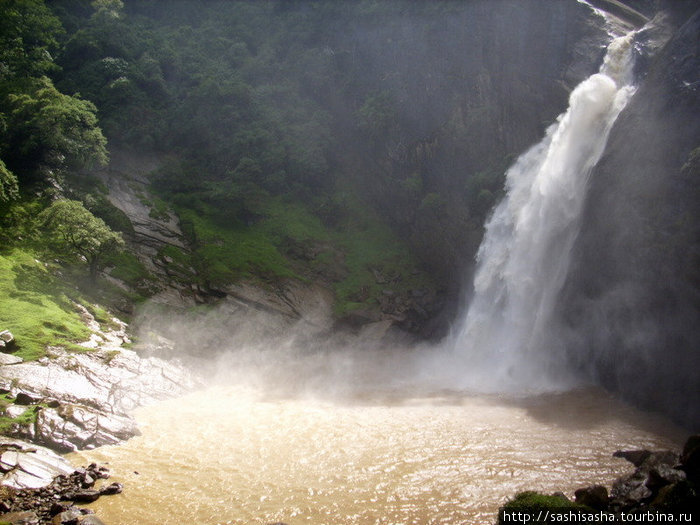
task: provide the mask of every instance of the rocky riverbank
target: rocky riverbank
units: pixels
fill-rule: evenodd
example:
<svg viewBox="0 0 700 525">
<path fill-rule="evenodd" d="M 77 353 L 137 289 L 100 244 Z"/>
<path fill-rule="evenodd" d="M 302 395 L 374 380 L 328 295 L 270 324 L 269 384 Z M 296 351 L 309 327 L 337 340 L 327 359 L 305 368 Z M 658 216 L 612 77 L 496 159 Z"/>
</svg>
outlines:
<svg viewBox="0 0 700 525">
<path fill-rule="evenodd" d="M 88 510 L 79 508 L 75 504 L 92 502 L 102 496 L 121 493 L 120 484 L 105 484 L 102 480 L 109 477 L 107 469 L 96 465 L 77 469 L 58 454 L 118 443 L 139 434 L 138 428 L 130 413 L 136 407 L 192 391 L 200 385 L 199 379 L 177 360 L 167 360 L 154 356 L 146 357 L 126 347 L 130 343 L 125 324 L 114 318 L 109 329 L 103 330 L 87 311 L 83 309 L 84 322 L 92 331 L 92 336 L 83 344 L 84 352 L 69 351 L 59 347 L 48 348 L 47 355 L 38 360 L 26 362 L 11 353 L 15 343 L 10 333 L 4 337 L 0 355 L 0 417 L 6 437 L 0 436 L 0 524 L 24 525 L 45 524 L 58 525 L 87 524 L 98 525 L 103 523 Z M 143 351 L 151 354 L 166 353 L 174 344 L 158 337 L 157 344 Z"/>
<path fill-rule="evenodd" d="M 37 361 L 25 362 L 9 354 L 4 354 L 7 364 L 0 365 L 0 393 L 3 397 L 2 415 L 7 418 L 6 435 L 48 447 L 59 452 L 69 452 L 118 443 L 138 434 L 138 428 L 130 413 L 136 407 L 191 391 L 198 386 L 198 379 L 179 362 L 152 357 L 142 357 L 136 352 L 123 346 L 129 342 L 125 324 L 113 318 L 114 329 L 104 331 L 91 319 L 85 320 L 93 330 L 92 338 L 84 344 L 86 352 L 69 352 L 58 347 L 50 348 L 45 356 Z M 161 338 L 162 345 L 167 347 L 170 343 Z"/>
<path fill-rule="evenodd" d="M 103 480 L 109 479 L 109 469 L 92 464 L 85 468 L 74 469 L 64 458 L 43 447 L 31 446 L 22 441 L 0 438 L 0 471 L 5 474 L 0 490 L 0 523 L 15 525 L 39 525 L 43 524 L 60 525 L 104 525 L 91 510 L 78 507 L 76 504 L 94 502 L 102 496 L 119 494 L 123 491 L 120 483 L 107 484 Z"/>
<path fill-rule="evenodd" d="M 528 491 L 519 494 L 499 509 L 498 524 L 515 523 L 547 524 L 573 520 L 570 512 L 581 516 L 577 521 L 619 521 L 622 515 L 636 516 L 638 520 L 631 517 L 626 521 L 653 521 L 644 517 L 660 514 L 666 515 L 664 521 L 683 521 L 692 522 L 691 516 L 700 509 L 700 436 L 696 435 L 688 439 L 681 453 L 672 451 L 620 450 L 615 452 L 614 456 L 626 459 L 635 466 L 634 472 L 615 480 L 610 491 L 605 486 L 595 485 L 576 490 L 573 501 L 560 492 L 549 495 Z"/>
</svg>

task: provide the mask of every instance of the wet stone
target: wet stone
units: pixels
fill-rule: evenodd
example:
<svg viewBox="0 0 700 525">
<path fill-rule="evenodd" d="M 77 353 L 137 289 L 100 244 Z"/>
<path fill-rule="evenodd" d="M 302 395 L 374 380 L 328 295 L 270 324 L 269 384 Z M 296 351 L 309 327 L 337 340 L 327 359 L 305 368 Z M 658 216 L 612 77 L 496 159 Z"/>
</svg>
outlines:
<svg viewBox="0 0 700 525">
<path fill-rule="evenodd" d="M 40 521 L 38 516 L 35 512 L 31 511 L 22 511 L 20 512 L 13 512 L 5 514 L 1 516 L 2 520 L 13 525 L 39 525 Z"/>
<path fill-rule="evenodd" d="M 575 491 L 575 502 L 592 508 L 598 510 L 606 510 L 608 506 L 608 502 L 609 498 L 607 488 L 601 485 L 595 485 L 580 489 Z"/>
<path fill-rule="evenodd" d="M 123 485 L 119 483 L 115 482 L 103 488 L 100 491 L 100 495 L 115 495 L 121 493 L 123 490 Z"/>
</svg>

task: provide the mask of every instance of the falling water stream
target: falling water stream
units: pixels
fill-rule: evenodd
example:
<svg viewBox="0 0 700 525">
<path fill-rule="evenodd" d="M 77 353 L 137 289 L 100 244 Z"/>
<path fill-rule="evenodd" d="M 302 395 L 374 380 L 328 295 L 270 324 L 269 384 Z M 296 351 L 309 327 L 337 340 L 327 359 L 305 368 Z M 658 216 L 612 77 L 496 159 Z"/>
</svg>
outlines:
<svg viewBox="0 0 700 525">
<path fill-rule="evenodd" d="M 570 253 L 578 231 L 590 173 L 602 154 L 612 125 L 633 94 L 632 77 L 634 32 L 612 40 L 600 71 L 579 84 L 570 95 L 569 107 L 547 131 L 544 139 L 519 158 L 506 174 L 506 194 L 487 223 L 484 238 L 477 255 L 478 264 L 474 282 L 474 295 L 461 327 L 453 338 L 454 351 L 468 363 L 468 372 L 463 377 L 464 385 L 484 391 L 528 390 L 532 385 L 562 387 L 570 381 L 565 372 L 566 368 L 552 341 L 552 316 L 569 267 Z"/>
<path fill-rule="evenodd" d="M 143 434 L 121 445 L 78 454 L 74 461 L 107 463 L 125 487 L 123 495 L 102 498 L 92 506 L 110 525 L 263 524 L 280 521 L 292 525 L 493 523 L 498 506 L 521 490 L 563 491 L 570 496 L 575 488 L 595 483 L 610 484 L 617 475 L 630 471 L 632 465 L 611 456 L 619 448 L 678 448 L 683 435 L 665 421 L 634 410 L 600 391 L 591 388 L 531 395 L 543 381 L 555 384 L 546 335 L 549 316 L 566 273 L 590 171 L 602 153 L 610 127 L 632 93 L 629 70 L 632 36 L 613 41 L 602 69 L 573 90 L 569 108 L 548 131 L 543 141 L 521 157 L 507 174 L 507 195 L 491 217 L 479 256 L 474 299 L 461 327 L 444 347 L 379 356 L 365 353 L 355 360 L 347 354 L 309 356 L 297 362 L 274 358 L 278 368 L 268 381 L 239 381 L 252 373 L 235 353 L 225 366 L 231 373 L 221 385 L 135 411 Z M 344 394 L 328 397 L 322 388 L 304 388 L 280 396 L 273 387 L 292 382 L 316 386 L 324 381 Z"/>
</svg>

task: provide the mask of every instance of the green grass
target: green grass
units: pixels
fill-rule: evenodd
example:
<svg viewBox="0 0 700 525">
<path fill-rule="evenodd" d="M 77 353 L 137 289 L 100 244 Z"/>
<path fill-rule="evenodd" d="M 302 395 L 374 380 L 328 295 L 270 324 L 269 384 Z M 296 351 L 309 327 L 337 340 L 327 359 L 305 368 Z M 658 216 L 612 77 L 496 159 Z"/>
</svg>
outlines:
<svg viewBox="0 0 700 525">
<path fill-rule="evenodd" d="M 308 211 L 303 205 L 286 201 L 281 196 L 264 201 L 258 211 L 260 217 L 252 225 L 228 220 L 211 206 L 201 205 L 195 210 L 180 207 L 178 211 L 182 223 L 195 242 L 193 266 L 212 284 L 226 284 L 242 278 L 283 278 L 287 277 L 302 278 L 285 254 L 285 244 L 290 241 L 307 242 L 327 239 L 328 235 L 320 220 Z"/>
<path fill-rule="evenodd" d="M 253 213 L 244 218 L 235 207 L 214 206 L 195 196 L 189 199 L 176 199 L 175 208 L 185 233 L 194 248 L 191 256 L 174 248 L 162 250 L 161 257 L 167 256 L 183 270 L 181 280 L 219 286 L 243 279 L 253 279 L 263 284 L 280 278 L 313 279 L 319 277 L 331 280 L 336 297 L 335 312 L 340 315 L 359 309 L 378 307 L 380 297 L 386 289 L 400 295 L 415 289 L 435 287 L 429 277 L 419 270 L 419 264 L 411 255 L 405 242 L 372 210 L 351 191 L 342 188 L 335 197 L 327 197 L 338 204 L 325 222 L 312 210 L 313 202 L 306 203 L 290 196 L 258 196 Z M 374 272 L 378 272 L 390 282 L 378 282 Z M 196 276 L 186 270 L 191 267 L 196 270 Z"/>
<path fill-rule="evenodd" d="M 135 289 L 147 289 L 153 286 L 155 280 L 153 276 L 135 255 L 126 251 L 112 254 L 106 259 L 107 266 L 113 266 L 110 275 L 124 282 L 128 285 Z"/>
<path fill-rule="evenodd" d="M 0 435 L 6 434 L 14 424 L 18 424 L 21 426 L 25 426 L 33 424 L 36 420 L 38 411 L 42 408 L 43 405 L 35 405 L 31 406 L 22 414 L 16 418 L 12 418 L 5 415 L 4 414 L 7 407 L 13 404 L 15 398 L 8 394 L 2 394 L 0 397 Z"/>
<path fill-rule="evenodd" d="M 18 249 L 12 249 L 0 254 L 0 330 L 6 329 L 13 333 L 16 343 L 14 353 L 26 360 L 33 360 L 43 356 L 48 345 L 59 345 L 74 349 L 80 349 L 74 343 L 88 339 L 90 332 L 74 309 L 71 300 L 77 299 L 77 292 L 57 279 L 39 262 L 28 252 Z"/>
<path fill-rule="evenodd" d="M 343 251 L 347 277 L 333 285 L 337 301 L 335 307 L 336 314 L 342 315 L 351 311 L 376 306 L 380 295 L 386 290 L 399 294 L 406 293 L 410 290 L 434 286 L 426 274 L 418 270 L 418 263 L 411 255 L 407 246 L 376 213 L 362 205 L 357 199 L 349 198 L 347 201 L 350 212 L 347 219 L 332 235 L 333 241 Z M 378 283 L 373 271 L 377 271 L 390 282 Z"/>
</svg>

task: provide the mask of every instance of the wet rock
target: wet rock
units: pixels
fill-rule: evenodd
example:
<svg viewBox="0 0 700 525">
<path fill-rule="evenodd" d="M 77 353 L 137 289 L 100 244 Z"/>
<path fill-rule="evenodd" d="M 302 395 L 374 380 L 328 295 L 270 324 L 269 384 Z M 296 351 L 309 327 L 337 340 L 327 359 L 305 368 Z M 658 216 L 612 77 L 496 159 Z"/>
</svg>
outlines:
<svg viewBox="0 0 700 525">
<path fill-rule="evenodd" d="M 609 497 L 606 487 L 599 485 L 594 485 L 588 487 L 579 489 L 575 491 L 575 502 L 579 504 L 587 506 L 597 510 L 607 510 Z"/>
<path fill-rule="evenodd" d="M 50 516 L 54 516 L 63 512 L 67 511 L 72 505 L 68 502 L 64 502 L 58 501 L 60 502 L 53 502 L 49 510 Z"/>
<path fill-rule="evenodd" d="M 677 512 L 696 511 L 700 506 L 700 493 L 697 488 L 690 482 L 686 481 L 682 481 L 663 487 L 659 492 L 649 507 L 665 512 Z"/>
<path fill-rule="evenodd" d="M 123 484 L 115 482 L 111 484 L 100 489 L 100 495 L 104 496 L 120 494 L 123 490 Z"/>
<path fill-rule="evenodd" d="M 52 525 L 77 525 L 82 515 L 79 509 L 72 507 L 54 516 L 52 521 Z"/>
<path fill-rule="evenodd" d="M 105 413 L 79 405 L 62 405 L 58 409 L 46 408 L 39 412 L 34 428 L 35 432 L 34 441 L 62 452 L 69 452 L 81 449 L 89 449 L 104 445 L 115 444 L 139 434 L 136 424 L 131 417 Z"/>
<path fill-rule="evenodd" d="M 686 473 L 683 471 L 672 467 L 666 464 L 658 464 L 649 469 L 646 484 L 652 491 L 657 491 L 664 486 L 686 480 Z"/>
<path fill-rule="evenodd" d="M 94 513 L 89 509 L 83 509 L 75 506 L 74 502 L 91 502 L 103 495 L 103 491 L 85 488 L 86 484 L 91 486 L 98 477 L 107 477 L 107 469 L 92 464 L 86 468 L 73 469 L 68 473 L 57 475 L 46 487 L 15 489 L 5 486 L 0 486 L 0 496 L 3 506 L 0 512 L 22 513 L 32 511 L 37 518 L 36 523 L 55 525 L 71 525 L 81 523 L 89 523 L 98 524 L 102 521 L 87 521 L 86 515 Z M 0 514 L 0 524 L 5 522 L 7 514 Z"/>
<path fill-rule="evenodd" d="M 635 474 L 621 478 L 615 481 L 613 485 L 610 497 L 612 506 L 617 510 L 628 510 L 636 507 L 645 502 L 652 497 L 653 493 L 646 485 L 647 477 L 641 473 L 635 473 Z"/>
<path fill-rule="evenodd" d="M 647 450 L 619 450 L 614 452 L 612 456 L 625 459 L 633 464 L 634 466 L 639 467 L 651 454 L 651 452 Z"/>
<path fill-rule="evenodd" d="M 101 496 L 100 491 L 92 489 L 84 489 L 73 492 L 69 492 L 63 495 L 64 500 L 70 500 L 79 503 L 88 503 L 96 501 Z"/>
<path fill-rule="evenodd" d="M 689 437 L 684 446 L 683 451 L 679 459 L 681 466 L 680 468 L 686 473 L 688 480 L 698 483 L 700 482 L 700 435 L 694 435 Z"/>
<path fill-rule="evenodd" d="M 52 349 L 52 358 L 43 364 L 35 362 L 0 367 L 0 388 L 18 397 L 16 404 L 27 406 L 48 399 L 48 406 L 41 409 L 37 414 L 36 422 L 30 425 L 12 427 L 11 435 L 36 442 L 62 452 L 67 452 L 118 443 L 139 434 L 135 421 L 127 413 L 135 407 L 190 391 L 198 385 L 197 381 L 181 366 L 155 358 L 142 358 L 130 350 L 99 351 L 82 354 L 72 354 L 59 349 Z"/>
<path fill-rule="evenodd" d="M 50 484 L 56 476 L 70 474 L 75 469 L 62 457 L 44 447 L 30 445 L 21 441 L 2 438 L 0 442 L 0 469 L 3 473 L 0 482 L 3 485 L 18 489 L 44 487 Z"/>
<path fill-rule="evenodd" d="M 686 473 L 678 468 L 679 455 L 672 451 L 655 451 L 642 450 L 638 451 L 618 451 L 613 455 L 627 459 L 637 466 L 633 474 L 619 478 L 613 485 L 610 497 L 610 507 L 619 511 L 629 511 L 646 507 L 653 501 L 657 499 L 659 494 L 665 487 L 683 482 L 686 478 Z"/>
<path fill-rule="evenodd" d="M 96 516 L 94 515 L 91 515 L 84 517 L 80 522 L 81 525 L 105 525 L 105 523 Z"/>
<path fill-rule="evenodd" d="M 13 512 L 1 515 L 0 514 L 0 518 L 3 522 L 7 522 L 11 525 L 39 525 L 40 521 L 36 513 L 32 511 L 23 511 L 21 512 Z"/>
</svg>

